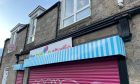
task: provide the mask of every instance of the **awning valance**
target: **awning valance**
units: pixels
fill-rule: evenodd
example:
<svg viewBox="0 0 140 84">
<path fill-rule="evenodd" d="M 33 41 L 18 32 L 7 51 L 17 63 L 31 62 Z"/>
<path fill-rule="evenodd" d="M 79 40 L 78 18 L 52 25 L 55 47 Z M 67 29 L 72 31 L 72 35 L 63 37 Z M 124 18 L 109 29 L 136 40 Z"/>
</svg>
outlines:
<svg viewBox="0 0 140 84">
<path fill-rule="evenodd" d="M 79 45 L 68 49 L 62 50 L 58 52 L 53 53 L 45 56 L 39 56 L 31 57 L 28 59 L 24 60 L 24 67 L 29 67 L 42 65 L 55 63 L 71 61 L 86 59 L 102 57 L 118 55 L 122 56 L 126 56 L 125 50 L 124 43 L 121 37 L 117 36 L 114 36 L 110 37 L 103 39 L 95 41 L 90 42 L 85 44 Z"/>
<path fill-rule="evenodd" d="M 16 64 L 14 65 L 13 66 L 13 70 L 24 70 L 23 64 Z"/>
</svg>

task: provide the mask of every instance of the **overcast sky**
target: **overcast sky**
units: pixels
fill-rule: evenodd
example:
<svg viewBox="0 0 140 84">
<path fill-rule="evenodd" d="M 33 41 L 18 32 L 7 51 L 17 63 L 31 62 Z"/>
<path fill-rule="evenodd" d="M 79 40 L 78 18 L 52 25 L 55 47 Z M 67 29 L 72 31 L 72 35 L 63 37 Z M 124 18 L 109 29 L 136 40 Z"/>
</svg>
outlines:
<svg viewBox="0 0 140 84">
<path fill-rule="evenodd" d="M 30 21 L 29 20 L 28 14 L 34 10 L 38 5 L 40 5 L 45 8 L 47 9 L 48 8 L 52 5 L 58 1 L 59 0 L 0 0 L 0 48 L 3 48 L 4 42 L 5 39 L 10 37 L 10 30 L 14 27 L 19 23 L 26 24 Z"/>
</svg>

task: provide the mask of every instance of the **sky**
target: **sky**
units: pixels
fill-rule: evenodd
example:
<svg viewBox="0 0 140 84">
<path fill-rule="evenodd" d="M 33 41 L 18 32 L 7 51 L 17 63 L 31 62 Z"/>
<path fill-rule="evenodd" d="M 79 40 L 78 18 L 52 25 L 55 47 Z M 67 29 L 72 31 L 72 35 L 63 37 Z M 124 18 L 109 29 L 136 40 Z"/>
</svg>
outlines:
<svg viewBox="0 0 140 84">
<path fill-rule="evenodd" d="M 11 34 L 10 35 L 10 30 L 15 27 L 18 23 L 24 24 L 28 24 L 29 22 L 29 16 L 28 18 L 29 13 L 30 13 L 39 5 L 47 9 L 57 2 L 59 0 L 0 0 L 0 48 L 3 48 L 5 39 L 8 38 L 10 38 Z"/>
</svg>

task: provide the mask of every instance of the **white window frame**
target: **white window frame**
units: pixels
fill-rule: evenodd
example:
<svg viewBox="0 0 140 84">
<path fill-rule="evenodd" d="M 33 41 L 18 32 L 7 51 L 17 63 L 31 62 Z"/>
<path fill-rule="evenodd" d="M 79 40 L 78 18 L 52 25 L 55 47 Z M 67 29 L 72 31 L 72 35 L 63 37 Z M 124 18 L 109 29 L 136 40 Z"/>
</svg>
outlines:
<svg viewBox="0 0 140 84">
<path fill-rule="evenodd" d="M 28 43 L 34 42 L 35 38 L 35 35 L 37 23 L 37 18 L 35 17 L 31 19 L 31 24 L 30 22 L 31 25 L 29 29 L 29 32 Z M 34 28 L 34 29 L 33 30 L 33 28 Z"/>
<path fill-rule="evenodd" d="M 17 32 L 16 34 L 17 30 L 16 30 L 12 32 L 11 35 L 10 44 L 16 44 Z"/>
<path fill-rule="evenodd" d="M 91 16 L 91 0 L 89 0 L 89 4 L 77 11 L 77 0 L 74 0 L 74 11 L 72 15 L 66 17 L 64 16 L 65 12 L 65 6 L 66 8 L 65 4 L 65 0 L 61 0 L 62 4 L 61 9 L 62 9 L 61 14 L 61 18 L 60 29 L 62 29 L 66 27 L 79 21 L 86 18 L 86 17 L 81 19 L 80 20 L 76 20 L 77 13 L 78 13 L 88 8 L 90 8 L 90 12 L 89 16 L 86 16 L 88 17 Z M 70 25 L 68 25 L 64 27 L 64 20 L 68 19 L 69 18 L 73 16 L 74 18 L 74 22 L 69 24 Z"/>
<path fill-rule="evenodd" d="M 17 34 L 18 29 L 17 29 L 13 31 L 12 30 L 11 35 L 10 44 L 12 44 L 16 46 Z M 7 54 L 8 53 L 12 52 L 12 50 L 11 52 L 8 48 Z"/>
</svg>

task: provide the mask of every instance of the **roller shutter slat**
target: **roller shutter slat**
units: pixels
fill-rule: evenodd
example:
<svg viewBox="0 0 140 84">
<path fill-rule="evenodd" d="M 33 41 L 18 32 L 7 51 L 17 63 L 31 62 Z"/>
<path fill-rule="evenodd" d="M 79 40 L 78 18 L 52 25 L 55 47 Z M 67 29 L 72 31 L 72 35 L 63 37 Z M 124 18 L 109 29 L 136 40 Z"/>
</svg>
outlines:
<svg viewBox="0 0 140 84">
<path fill-rule="evenodd" d="M 24 73 L 24 71 L 17 71 L 16 82 L 16 84 L 22 84 Z"/>
</svg>

